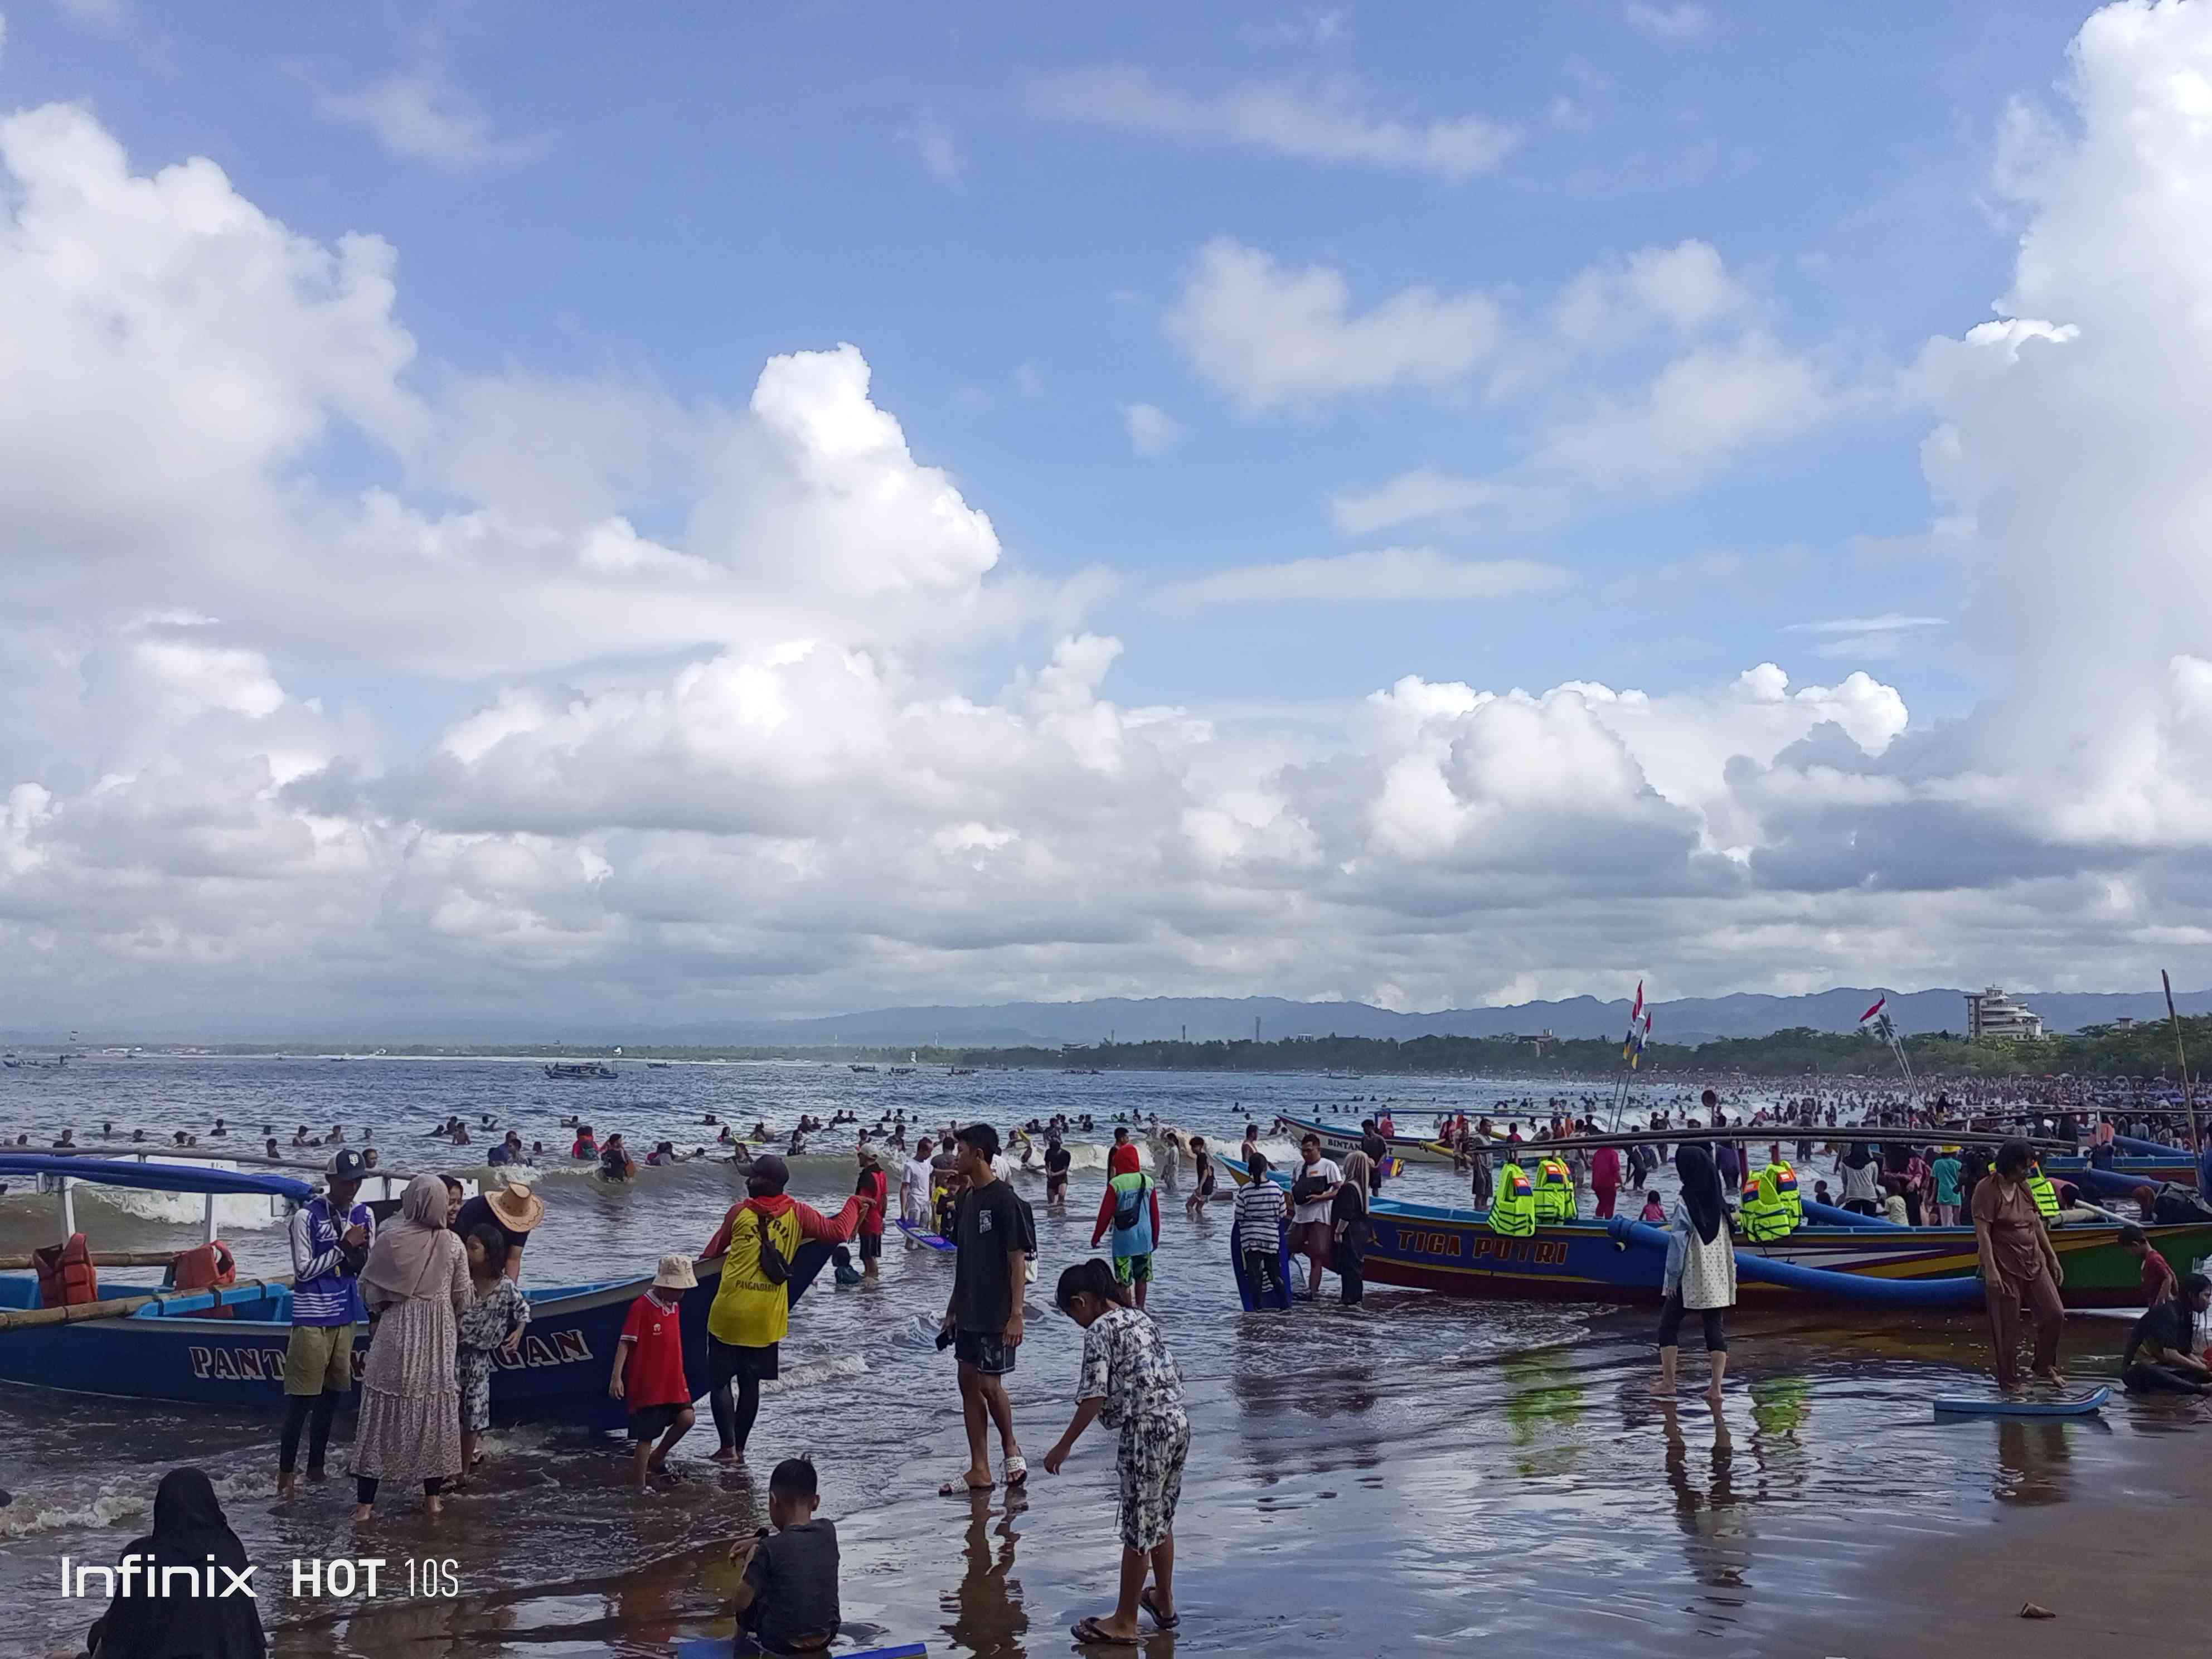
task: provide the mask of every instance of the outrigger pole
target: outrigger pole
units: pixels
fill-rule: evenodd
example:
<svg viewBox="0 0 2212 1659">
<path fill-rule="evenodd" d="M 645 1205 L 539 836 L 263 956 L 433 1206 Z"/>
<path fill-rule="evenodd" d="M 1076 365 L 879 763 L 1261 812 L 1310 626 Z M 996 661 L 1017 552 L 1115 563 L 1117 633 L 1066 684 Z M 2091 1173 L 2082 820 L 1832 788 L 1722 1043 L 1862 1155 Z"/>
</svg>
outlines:
<svg viewBox="0 0 2212 1659">
<path fill-rule="evenodd" d="M 2185 1105 L 2188 1114 L 2192 1160 L 2201 1163 L 2202 1156 L 2192 1085 L 2187 1064 L 2181 1029 L 2171 988 L 2170 976 L 2162 969 L 2161 980 L 2176 1045 Z"/>
</svg>

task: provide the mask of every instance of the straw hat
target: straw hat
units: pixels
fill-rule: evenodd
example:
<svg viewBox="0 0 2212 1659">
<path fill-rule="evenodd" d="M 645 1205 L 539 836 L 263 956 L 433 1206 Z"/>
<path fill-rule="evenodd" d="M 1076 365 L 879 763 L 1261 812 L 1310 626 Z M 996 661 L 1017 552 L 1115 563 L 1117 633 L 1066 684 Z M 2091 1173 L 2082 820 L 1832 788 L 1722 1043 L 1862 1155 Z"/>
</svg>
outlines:
<svg viewBox="0 0 2212 1659">
<path fill-rule="evenodd" d="M 536 1196 L 526 1183 L 511 1181 L 501 1189 L 489 1195 L 487 1200 L 488 1206 L 498 1223 L 510 1231 L 527 1233 L 539 1224 L 544 1213 L 544 1201 Z"/>
<path fill-rule="evenodd" d="M 660 1257 L 653 1284 L 655 1287 L 684 1290 L 696 1288 L 697 1283 L 690 1257 L 679 1254 L 669 1254 Z"/>
</svg>

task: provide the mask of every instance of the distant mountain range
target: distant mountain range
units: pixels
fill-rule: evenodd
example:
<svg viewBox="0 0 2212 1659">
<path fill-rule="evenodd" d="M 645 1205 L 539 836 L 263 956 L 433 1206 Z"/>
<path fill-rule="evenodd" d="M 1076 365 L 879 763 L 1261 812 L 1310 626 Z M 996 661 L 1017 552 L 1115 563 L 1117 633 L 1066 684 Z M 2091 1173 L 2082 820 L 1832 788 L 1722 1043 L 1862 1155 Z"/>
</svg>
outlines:
<svg viewBox="0 0 2212 1659">
<path fill-rule="evenodd" d="M 1490 1036 L 1548 1032 L 1563 1038 L 1620 1038 L 1626 1030 L 1629 1003 L 1586 997 L 1499 1006 L 1404 1014 L 1358 1002 L 1299 1002 L 1277 998 L 1170 998 L 890 1008 L 795 1020 L 722 1020 L 670 1024 L 448 1015 L 417 1020 L 365 1020 L 349 1029 L 332 1022 L 249 1021 L 235 1012 L 193 1033 L 175 1029 L 85 1032 L 88 1045 L 121 1041 L 309 1041 L 325 1046 L 409 1042 L 669 1046 L 1047 1047 L 1107 1041 L 1233 1040 L 1261 1038 L 1336 1036 L 1408 1039 L 1426 1036 Z M 1692 1045 L 1718 1038 L 1755 1037 L 1792 1027 L 1850 1032 L 1875 999 L 1887 994 L 1889 1012 L 1904 1033 L 1965 1031 L 1965 992 L 1951 989 L 1889 994 L 1878 988 L 1838 988 L 1799 997 L 1744 994 L 1651 1004 L 1655 1042 Z M 2017 994 L 2058 1034 L 2125 1017 L 2147 1021 L 2166 1016 L 2162 994 L 2151 993 Z M 2182 1013 L 2212 1013 L 2212 991 L 2175 994 Z M 0 1042 L 52 1043 L 52 1036 L 0 1032 Z"/>
<path fill-rule="evenodd" d="M 1562 1038 L 1618 1037 L 1625 1032 L 1630 1003 L 1583 997 L 1503 1006 L 1404 1014 L 1357 1002 L 1304 1003 L 1274 998 L 1110 999 L 1076 1002 L 884 1009 L 803 1020 L 731 1025 L 686 1025 L 654 1032 L 652 1040 L 665 1042 L 1055 1047 L 1072 1042 L 1249 1039 L 1257 1031 L 1264 1040 L 1327 1035 L 1406 1039 L 1428 1036 L 1492 1036 L 1547 1031 Z M 1871 988 L 1840 988 L 1792 997 L 1747 994 L 1652 1003 L 1654 1042 L 1693 1044 L 1723 1037 L 1756 1037 L 1792 1027 L 1850 1032 L 1876 999 L 1888 995 L 1888 1012 L 1905 1034 L 1966 1030 L 1965 992 L 1948 989 L 1902 994 Z M 2164 1018 L 2163 994 L 2151 993 L 2021 994 L 2054 1033 L 2122 1018 Z M 2212 991 L 2176 994 L 2184 1013 L 2212 1012 Z"/>
</svg>

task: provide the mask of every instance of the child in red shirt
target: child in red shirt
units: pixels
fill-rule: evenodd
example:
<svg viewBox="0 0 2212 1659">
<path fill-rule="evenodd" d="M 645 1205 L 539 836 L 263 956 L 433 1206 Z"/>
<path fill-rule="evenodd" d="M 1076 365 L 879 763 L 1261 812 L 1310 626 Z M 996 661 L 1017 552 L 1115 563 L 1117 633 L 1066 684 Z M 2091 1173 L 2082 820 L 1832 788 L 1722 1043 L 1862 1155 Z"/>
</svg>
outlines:
<svg viewBox="0 0 2212 1659">
<path fill-rule="evenodd" d="M 608 1390 L 613 1399 L 626 1401 L 629 1407 L 629 1431 L 635 1448 L 636 1484 L 643 1491 L 650 1474 L 664 1471 L 670 1449 L 696 1421 L 684 1373 L 680 1311 L 683 1292 L 697 1285 L 690 1259 L 679 1254 L 662 1256 L 652 1289 L 631 1305 L 618 1345 Z"/>
</svg>

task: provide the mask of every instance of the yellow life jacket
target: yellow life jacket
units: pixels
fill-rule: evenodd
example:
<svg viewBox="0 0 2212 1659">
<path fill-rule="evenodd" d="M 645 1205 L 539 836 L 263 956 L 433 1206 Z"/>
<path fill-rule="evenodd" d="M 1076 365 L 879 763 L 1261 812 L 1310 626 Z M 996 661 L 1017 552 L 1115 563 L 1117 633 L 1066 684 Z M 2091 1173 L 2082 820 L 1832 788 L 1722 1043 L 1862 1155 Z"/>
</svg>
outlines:
<svg viewBox="0 0 2212 1659">
<path fill-rule="evenodd" d="M 1493 1231 L 1502 1236 L 1519 1237 L 1532 1235 L 1536 1224 L 1535 1194 L 1526 1173 L 1516 1163 L 1507 1162 L 1499 1171 L 1488 1221 Z"/>
<path fill-rule="evenodd" d="M 781 1340 L 788 1330 L 789 1296 L 784 1285 L 769 1283 L 761 1272 L 760 1242 L 764 1227 L 787 1263 L 795 1258 L 802 1237 L 795 1207 L 787 1207 L 781 1215 L 769 1215 L 749 1200 L 733 1220 L 719 1285 L 708 1316 L 708 1334 L 725 1343 L 750 1347 L 764 1347 Z"/>
<path fill-rule="evenodd" d="M 1551 1157 L 1540 1160 L 1534 1197 L 1535 1218 L 1540 1223 L 1555 1223 L 1573 1220 L 1577 1213 L 1571 1172 L 1564 1162 Z"/>
<path fill-rule="evenodd" d="M 1740 1215 L 1747 1237 L 1753 1243 L 1769 1242 L 1787 1236 L 1794 1224 L 1774 1171 L 1771 1167 L 1745 1179 L 1741 1188 L 1742 1199 Z"/>
<path fill-rule="evenodd" d="M 1778 1160 L 1768 1164 L 1762 1175 L 1773 1176 L 1777 1194 L 1789 1212 L 1791 1230 L 1803 1224 L 1803 1198 L 1794 1167 L 1785 1161 Z"/>
<path fill-rule="evenodd" d="M 2042 1171 L 2039 1163 L 2033 1166 L 2026 1183 L 2034 1200 L 2039 1213 L 2046 1224 L 2055 1221 L 2060 1213 L 2060 1207 L 2055 1186 Z"/>
</svg>

